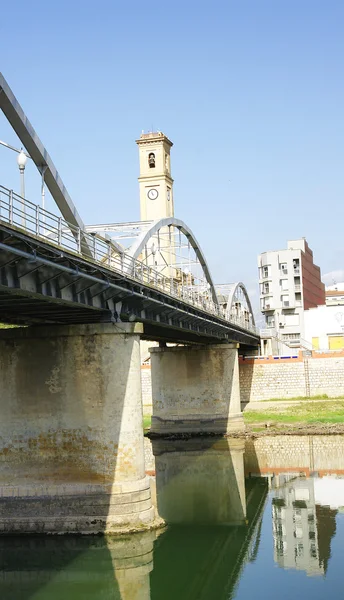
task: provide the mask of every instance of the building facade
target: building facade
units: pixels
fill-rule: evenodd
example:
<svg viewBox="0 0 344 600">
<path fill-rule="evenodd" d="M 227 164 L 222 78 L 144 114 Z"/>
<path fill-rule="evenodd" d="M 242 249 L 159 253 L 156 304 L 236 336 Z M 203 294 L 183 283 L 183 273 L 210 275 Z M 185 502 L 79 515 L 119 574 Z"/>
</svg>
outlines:
<svg viewBox="0 0 344 600">
<path fill-rule="evenodd" d="M 304 238 L 298 240 L 288 241 L 287 249 L 283 250 L 265 252 L 259 255 L 258 260 L 260 296 L 260 307 L 265 319 L 262 354 L 273 346 L 274 353 L 287 353 L 292 348 L 302 347 L 305 341 L 304 312 L 311 308 L 325 304 L 325 288 L 321 280 L 320 268 L 314 264 L 312 252 Z M 271 339 L 275 339 L 275 344 L 271 344 Z"/>
<path fill-rule="evenodd" d="M 344 350 L 344 301 L 343 304 L 319 306 L 305 311 L 304 319 L 305 329 L 305 339 L 310 343 L 313 350 L 329 351 Z"/>
</svg>

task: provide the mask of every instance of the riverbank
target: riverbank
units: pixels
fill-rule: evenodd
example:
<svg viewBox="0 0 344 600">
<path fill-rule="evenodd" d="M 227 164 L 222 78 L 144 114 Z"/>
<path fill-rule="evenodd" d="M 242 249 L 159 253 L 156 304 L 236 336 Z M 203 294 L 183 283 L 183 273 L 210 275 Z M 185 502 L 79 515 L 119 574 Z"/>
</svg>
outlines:
<svg viewBox="0 0 344 600">
<path fill-rule="evenodd" d="M 278 400 L 274 401 L 256 403 L 253 405 L 248 405 L 244 411 L 244 418 L 246 429 L 246 435 L 290 435 L 294 434 L 303 435 L 319 435 L 344 434 L 344 399 L 340 399 L 329 399 L 313 400 L 297 399 L 287 402 Z"/>
<path fill-rule="evenodd" d="M 311 399 L 296 398 L 286 401 L 277 399 L 261 402 L 257 402 L 246 407 L 243 414 L 245 425 L 245 431 L 230 435 L 232 437 L 243 437 L 247 438 L 276 435 L 333 435 L 344 434 L 344 399 Z M 144 432 L 149 435 L 151 417 L 144 417 Z M 191 437 L 184 433 L 182 437 Z M 166 437 L 180 437 L 175 435 Z"/>
</svg>

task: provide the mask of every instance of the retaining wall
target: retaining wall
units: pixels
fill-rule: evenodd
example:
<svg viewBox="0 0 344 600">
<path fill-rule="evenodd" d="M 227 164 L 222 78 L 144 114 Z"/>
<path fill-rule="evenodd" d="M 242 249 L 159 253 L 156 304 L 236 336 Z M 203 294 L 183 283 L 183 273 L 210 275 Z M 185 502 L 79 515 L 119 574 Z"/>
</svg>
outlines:
<svg viewBox="0 0 344 600">
<path fill-rule="evenodd" d="M 247 359 L 239 359 L 240 392 L 242 405 L 252 402 L 277 398 L 308 397 L 325 394 L 330 397 L 344 397 L 344 353 L 340 352 L 326 353 L 313 352 L 311 357 L 295 356 L 290 358 L 272 357 L 258 357 Z M 141 371 L 143 406 L 143 414 L 152 414 L 151 372 L 150 365 L 142 365 Z"/>
</svg>

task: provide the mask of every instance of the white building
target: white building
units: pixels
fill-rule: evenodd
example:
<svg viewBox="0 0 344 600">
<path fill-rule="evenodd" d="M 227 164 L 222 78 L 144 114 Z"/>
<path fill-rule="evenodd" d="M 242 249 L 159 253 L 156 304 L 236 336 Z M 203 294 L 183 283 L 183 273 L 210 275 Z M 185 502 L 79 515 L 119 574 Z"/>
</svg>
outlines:
<svg viewBox="0 0 344 600">
<path fill-rule="evenodd" d="M 303 237 L 298 240 L 288 241 L 287 249 L 265 252 L 259 255 L 258 260 L 260 295 L 260 306 L 265 318 L 265 328 L 262 334 L 262 354 L 276 353 L 280 354 L 289 353 L 291 348 L 299 348 L 303 346 L 305 336 L 304 313 L 310 308 L 325 304 L 325 290 L 324 285 L 321 281 L 320 268 L 313 263 L 313 254 L 306 241 Z"/>
<path fill-rule="evenodd" d="M 340 350 L 344 348 L 344 304 L 340 305 L 330 305 L 320 306 L 307 310 L 304 315 L 305 333 L 305 338 L 314 350 Z"/>
</svg>

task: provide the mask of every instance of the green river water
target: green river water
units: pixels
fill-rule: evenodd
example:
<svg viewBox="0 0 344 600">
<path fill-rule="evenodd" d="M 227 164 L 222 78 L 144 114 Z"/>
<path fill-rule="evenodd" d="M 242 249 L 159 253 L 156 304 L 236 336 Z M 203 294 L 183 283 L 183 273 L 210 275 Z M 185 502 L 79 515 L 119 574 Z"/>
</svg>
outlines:
<svg viewBox="0 0 344 600">
<path fill-rule="evenodd" d="M 319 600 L 341 599 L 344 595 L 344 439 L 340 436 L 312 438 L 305 436 L 288 440 L 287 436 L 272 440 L 268 438 L 248 443 L 240 441 L 208 440 L 184 442 L 154 442 L 156 477 L 152 481 L 159 513 L 170 523 L 166 528 L 132 535 L 108 538 L 98 536 L 4 537 L 0 538 L 0 600 L 34 599 L 69 600 L 107 599 L 138 600 L 195 600 L 306 599 Z"/>
</svg>

